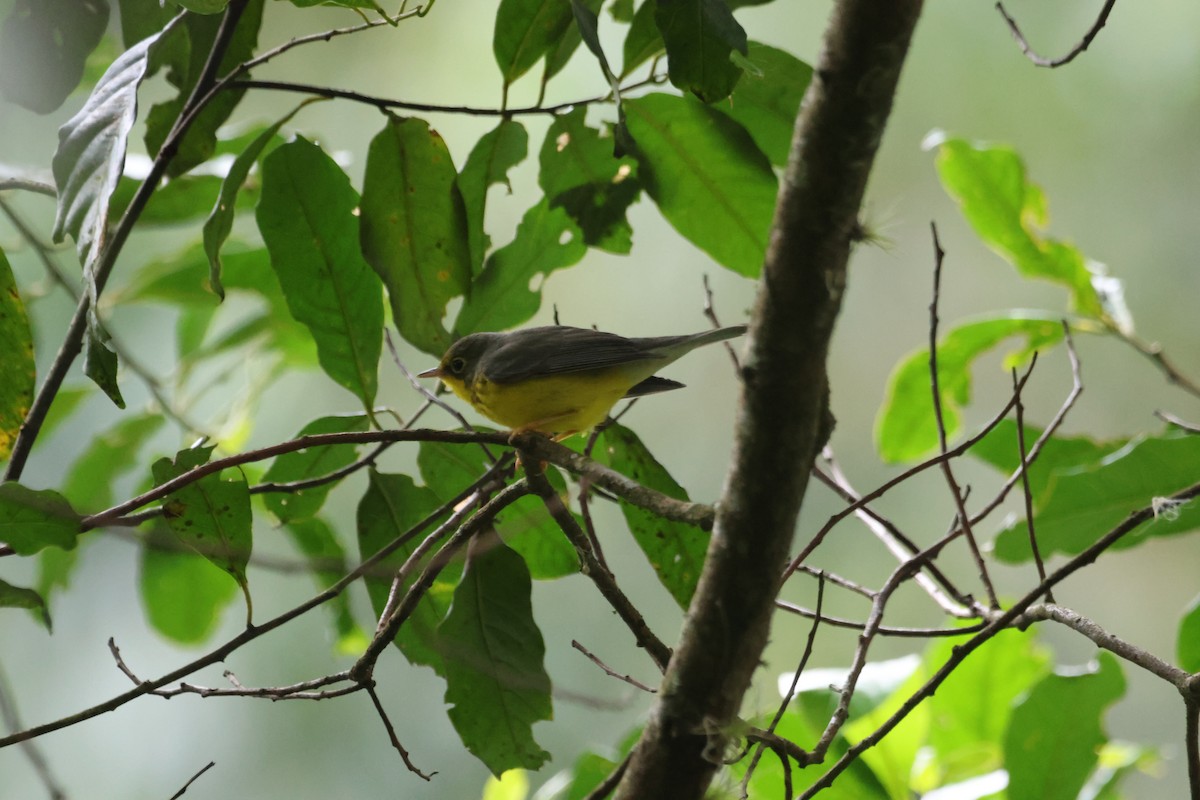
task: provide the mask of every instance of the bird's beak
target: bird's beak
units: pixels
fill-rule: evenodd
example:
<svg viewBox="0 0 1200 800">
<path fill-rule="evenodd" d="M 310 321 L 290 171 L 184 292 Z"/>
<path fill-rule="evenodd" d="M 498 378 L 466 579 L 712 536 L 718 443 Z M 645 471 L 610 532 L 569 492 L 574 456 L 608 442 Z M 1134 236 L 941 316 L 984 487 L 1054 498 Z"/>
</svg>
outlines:
<svg viewBox="0 0 1200 800">
<path fill-rule="evenodd" d="M 417 378 L 434 378 L 441 377 L 442 373 L 440 367 L 433 367 L 435 368 L 428 369 L 417 374 Z"/>
</svg>

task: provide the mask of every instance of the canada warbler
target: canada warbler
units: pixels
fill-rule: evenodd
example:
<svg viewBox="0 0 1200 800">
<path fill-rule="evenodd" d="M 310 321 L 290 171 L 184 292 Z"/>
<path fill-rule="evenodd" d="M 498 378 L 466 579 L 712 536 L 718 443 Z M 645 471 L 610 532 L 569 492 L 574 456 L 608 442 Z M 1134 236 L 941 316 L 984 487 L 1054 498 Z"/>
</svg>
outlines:
<svg viewBox="0 0 1200 800">
<path fill-rule="evenodd" d="M 447 350 L 437 367 L 420 373 L 418 377 L 437 377 L 484 416 L 517 431 L 535 431 L 559 436 L 590 430 L 603 421 L 617 400 L 683 387 L 677 382 L 658 377 L 654 373 L 697 347 L 739 336 L 747 330 L 742 324 L 690 335 L 643 338 L 628 338 L 606 332 L 563 326 L 538 327 L 503 333 L 474 333 L 460 339 Z"/>
</svg>

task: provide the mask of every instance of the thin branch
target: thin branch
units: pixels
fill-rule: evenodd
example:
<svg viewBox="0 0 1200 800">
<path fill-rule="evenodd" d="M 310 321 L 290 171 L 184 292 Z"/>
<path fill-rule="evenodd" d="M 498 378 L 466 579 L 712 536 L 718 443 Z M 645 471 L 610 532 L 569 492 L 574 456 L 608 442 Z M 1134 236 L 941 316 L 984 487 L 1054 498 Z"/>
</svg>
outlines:
<svg viewBox="0 0 1200 800">
<path fill-rule="evenodd" d="M 935 638 L 950 638 L 968 635 L 982 629 L 984 622 L 950 628 L 917 628 L 886 626 L 881 625 L 877 630 L 878 635 L 887 637 L 928 639 Z M 775 603 L 776 607 L 786 612 L 809 619 L 815 619 L 829 626 L 861 631 L 865 630 L 866 623 L 827 615 L 817 615 L 814 611 L 784 600 L 777 599 Z"/>
<path fill-rule="evenodd" d="M 529 486 L 523 481 L 518 481 L 506 487 L 482 507 L 468 520 L 457 529 L 425 566 L 421 573 L 411 584 L 403 597 L 380 623 L 371 642 L 350 671 L 351 678 L 362 683 L 371 681 L 376 662 L 396 636 L 400 628 L 416 609 L 418 603 L 453 556 L 474 536 L 491 525 L 496 515 L 505 508 L 529 493 Z"/>
<path fill-rule="evenodd" d="M 580 652 L 595 664 L 608 675 L 629 684 L 642 691 L 653 694 L 658 692 L 657 690 L 641 682 L 629 675 L 620 673 L 610 667 L 594 654 L 577 641 L 573 639 L 571 642 L 572 647 Z"/>
<path fill-rule="evenodd" d="M 407 751 L 400 742 L 393 726 L 375 691 L 373 682 L 368 682 L 365 687 L 377 713 L 384 725 L 392 746 L 397 750 L 406 766 L 410 771 L 428 782 L 436 772 L 426 774 L 416 767 L 412 761 Z"/>
<path fill-rule="evenodd" d="M 522 450 L 521 459 L 530 487 L 542 500 L 547 509 L 574 547 L 581 561 L 581 570 L 595 585 L 633 634 L 639 646 L 643 647 L 660 670 L 665 670 L 671 657 L 671 649 L 660 640 L 650 629 L 641 613 L 619 588 L 613 575 L 599 563 L 590 549 L 586 535 L 563 504 L 561 499 L 545 477 L 538 458 Z"/>
<path fill-rule="evenodd" d="M 713 293 L 710 286 L 707 272 L 701 276 L 705 299 L 703 307 L 704 315 L 710 322 L 715 330 L 722 327 L 713 305 Z M 723 341 L 723 345 L 733 364 L 735 373 L 740 373 L 741 366 L 737 353 L 730 341 Z"/>
<path fill-rule="evenodd" d="M 626 772 L 633 752 L 625 756 L 615 770 L 611 773 L 594 789 L 585 796 L 583 800 L 604 800 L 614 791 Z"/>
<path fill-rule="evenodd" d="M 50 255 L 53 249 L 38 237 L 36 233 L 12 207 L 0 196 L 0 209 L 22 237 L 31 247 L 53 282 L 62 287 L 77 304 L 80 299 L 80 290 L 67 277 Z M 111 331 L 108 344 L 123 362 L 145 385 L 165 415 L 173 420 L 186 431 L 201 433 L 202 429 L 187 419 L 164 394 L 158 378 L 131 356 L 128 350 Z"/>
<path fill-rule="evenodd" d="M 1054 68 L 1067 64 L 1087 49 L 1106 23 L 1112 9 L 1115 4 L 1115 0 L 1107 0 L 1098 17 L 1079 42 L 1066 54 L 1060 58 L 1049 59 L 1038 55 L 1029 44 L 1016 22 L 1006 10 L 1001 2 L 997 2 L 995 6 L 1006 22 L 1011 33 L 1021 49 L 1023 54 L 1034 64 L 1041 67 Z"/>
<path fill-rule="evenodd" d="M 189 779 L 169 800 L 177 800 L 184 795 L 190 786 L 207 771 L 215 766 L 215 761 L 210 761 Z"/>
<path fill-rule="evenodd" d="M 971 602 L 934 563 L 928 562 L 923 571 L 915 576 L 915 580 L 931 599 L 947 613 L 959 617 L 969 617 L 974 615 L 968 607 Z M 854 512 L 867 527 L 899 561 L 904 561 L 921 549 L 891 522 L 864 505 Z M 818 468 L 812 470 L 815 476 L 849 502 L 857 500 L 856 493 L 829 453 L 826 457 L 830 467 L 830 476 Z"/>
<path fill-rule="evenodd" d="M 1027 464 L 1033 464 L 1043 448 L 1062 424 L 1067 414 L 1075 405 L 1083 390 L 1081 366 L 1068 323 L 1063 319 L 1064 338 L 1070 363 L 1072 376 L 1072 388 L 1055 415 L 1034 444 L 1024 462 L 1009 477 L 998 493 L 971 519 L 971 524 L 978 524 L 1000 505 L 1018 481 Z M 1012 402 L 1015 407 L 1015 394 Z M 1031 362 L 1030 369 L 1034 366 Z"/>
<path fill-rule="evenodd" d="M 934 264 L 933 295 L 929 308 L 930 315 L 929 336 L 929 365 L 933 406 L 937 429 L 940 452 L 948 452 L 947 436 L 941 400 L 937 355 L 938 309 L 940 294 L 941 273 L 945 254 L 939 240 L 936 224 L 931 221 L 930 225 L 935 255 Z M 966 510 L 962 490 L 955 477 L 950 461 L 941 462 L 941 468 L 956 507 L 969 548 L 992 608 L 999 608 L 999 601 L 970 522 L 970 517 Z"/>
<path fill-rule="evenodd" d="M 450 511 L 463 497 L 459 496 L 433 511 L 407 531 L 366 559 L 340 579 L 315 596 L 261 624 L 247 628 L 218 647 L 174 670 L 151 681 L 142 681 L 133 689 L 103 702 L 50 722 L 0 737 L 0 748 L 39 737 L 45 734 L 66 728 L 117 709 L 131 701 L 176 682 L 200 669 L 223 661 L 231 654 L 250 642 L 340 595 L 346 588 L 372 570 L 381 562 L 423 530 Z M 476 486 L 464 490 L 463 496 L 475 491 Z"/>
<path fill-rule="evenodd" d="M 209 100 L 219 66 L 249 0 L 231 0 L 225 11 L 207 58 L 191 94 L 183 106 L 182 112 L 164 141 L 146 177 L 140 185 L 98 256 L 92 275 L 94 290 L 82 294 L 59 349 L 34 399 L 13 445 L 3 480 L 19 480 L 50 407 L 74 361 L 80 352 L 93 300 L 99 297 L 134 226 L 177 152 L 182 139 Z"/>
<path fill-rule="evenodd" d="M 1025 621 L 1050 620 L 1064 625 L 1083 635 L 1102 648 L 1166 681 L 1182 691 L 1190 676 L 1186 671 L 1172 665 L 1150 652 L 1125 641 L 1104 629 L 1094 621 L 1068 608 L 1050 602 L 1031 607 L 1018 624 L 1024 625 Z M 1048 582 L 1043 579 L 1040 585 L 1044 585 Z"/>
<path fill-rule="evenodd" d="M 1046 578 L 1045 566 L 1037 541 L 1033 508 L 1033 499 L 1028 474 L 1028 466 L 1024 432 L 1024 406 L 1021 400 L 1016 370 L 1012 369 L 1012 377 L 1015 397 L 1017 401 L 1015 406 L 1017 435 L 1020 460 L 1020 471 L 1023 488 L 1023 493 L 1029 542 L 1040 582 L 1045 582 Z M 1046 602 L 1051 604 L 1055 602 L 1051 591 L 1047 589 Z"/>
<path fill-rule="evenodd" d="M 610 102 L 613 97 L 610 93 L 547 106 L 537 105 L 515 108 L 499 108 L 424 103 L 380 97 L 350 90 L 284 81 L 249 79 L 230 81 L 221 88 L 228 89 L 256 89 L 300 93 L 329 98 L 343 99 L 372 106 L 384 111 L 397 110 L 485 117 L 506 117 L 536 115 L 555 115 L 578 107 Z M 664 75 L 654 75 L 621 88 L 622 93 L 646 86 L 659 85 L 666 79 Z"/>
<path fill-rule="evenodd" d="M 786 710 L 794 698 L 799 681 L 813 651 L 816 634 L 820 624 L 824 602 L 825 580 L 819 574 L 815 611 L 801 658 L 793 674 L 792 680 L 767 729 L 767 733 L 773 734 Z M 749 782 L 763 753 L 764 745 L 760 743 L 753 755 L 741 783 L 741 798 L 745 800 L 749 797 L 748 790 Z M 784 764 L 790 774 L 790 766 L 784 756 Z M 792 797 L 789 789 L 787 796 Z"/>
<path fill-rule="evenodd" d="M 322 41 L 327 42 L 337 37 L 358 32 L 387 24 L 393 26 L 400 21 L 413 17 L 419 17 L 423 15 L 424 6 L 410 11 L 402 11 L 394 17 L 385 16 L 376 20 L 368 20 L 361 24 L 328 30 L 323 32 L 296 37 L 263 53 L 237 66 L 231 75 L 240 75 L 298 46 Z"/>
<path fill-rule="evenodd" d="M 1169 412 L 1161 410 L 1155 410 L 1154 415 L 1164 422 L 1177 427 L 1189 433 L 1196 434 L 1200 434 L 1200 425 L 1193 424 L 1185 421 L 1181 418 Z"/>
<path fill-rule="evenodd" d="M 957 458 L 983 439 L 1003 421 L 1015 404 L 1015 398 L 1010 396 L 1008 401 L 979 432 L 945 453 L 939 453 L 903 471 L 866 494 L 829 518 L 820 529 L 791 561 L 783 574 L 784 581 L 801 566 L 810 554 L 820 545 L 831 530 L 842 520 L 885 494 L 893 488 L 906 482 L 912 477 L 949 459 Z M 1031 377 L 1034 364 L 1030 364 L 1021 381 L 1022 386 Z M 1035 459 L 1041 448 L 1036 443 L 1031 452 L 1030 463 Z M 983 517 L 982 512 L 972 521 L 977 522 Z M 1064 412 L 1060 408 L 1059 423 Z M 1044 434 L 1039 443 L 1048 438 Z M 999 505 L 999 501 L 994 501 L 994 505 Z"/>
<path fill-rule="evenodd" d="M 1200 398 L 1200 384 L 1185 375 L 1167 358 L 1160 344 L 1156 343 L 1148 343 L 1129 333 L 1110 327 L 1110 331 L 1123 341 L 1130 345 L 1140 354 L 1152 361 L 1163 373 L 1167 377 L 1168 382 L 1179 387 L 1194 397 Z"/>
<path fill-rule="evenodd" d="M 876 591 L 830 571 L 802 564 L 797 571 L 811 576 L 846 589 L 869 600 L 873 600 L 877 594 Z"/>
<path fill-rule="evenodd" d="M 934 693 L 957 667 L 972 653 L 1001 631 L 1011 626 L 1043 596 L 1047 590 L 1057 585 L 1084 567 L 1092 563 L 1103 553 L 1142 524 L 1154 518 L 1154 507 L 1147 506 L 1132 513 L 1123 521 L 1098 539 L 1092 545 L 1050 574 L 1046 580 L 1034 587 L 1005 611 L 994 615 L 984 628 L 954 649 L 945 663 L 885 721 L 872 733 L 854 745 L 824 774 L 800 796 L 800 800 L 808 800 L 827 787 L 865 751 L 883 739 L 915 708 Z M 1178 492 L 1169 499 L 1176 502 L 1183 502 L 1200 496 L 1200 482 Z M 1190 687 L 1190 679 L 1184 683 Z"/>
<path fill-rule="evenodd" d="M 57 198 L 57 191 L 55 186 L 37 180 L 19 177 L 9 177 L 0 179 L 0 192 L 11 190 L 19 190 L 31 192 L 53 198 Z"/>
</svg>

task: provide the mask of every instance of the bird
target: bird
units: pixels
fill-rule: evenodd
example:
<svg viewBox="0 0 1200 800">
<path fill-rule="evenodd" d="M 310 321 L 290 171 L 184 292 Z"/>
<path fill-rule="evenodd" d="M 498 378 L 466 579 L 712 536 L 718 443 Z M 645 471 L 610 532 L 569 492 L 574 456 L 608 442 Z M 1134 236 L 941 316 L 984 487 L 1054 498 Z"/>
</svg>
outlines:
<svg viewBox="0 0 1200 800">
<path fill-rule="evenodd" d="M 480 332 L 461 337 L 448 348 L 437 366 L 419 373 L 418 378 L 437 378 L 484 416 L 516 432 L 537 432 L 561 439 L 593 429 L 604 421 L 613 405 L 620 400 L 681 388 L 681 383 L 657 376 L 656 372 L 696 348 L 740 336 L 748 330 L 744 324 L 687 335 L 633 338 L 596 330 L 557 325 L 502 332 Z"/>
</svg>

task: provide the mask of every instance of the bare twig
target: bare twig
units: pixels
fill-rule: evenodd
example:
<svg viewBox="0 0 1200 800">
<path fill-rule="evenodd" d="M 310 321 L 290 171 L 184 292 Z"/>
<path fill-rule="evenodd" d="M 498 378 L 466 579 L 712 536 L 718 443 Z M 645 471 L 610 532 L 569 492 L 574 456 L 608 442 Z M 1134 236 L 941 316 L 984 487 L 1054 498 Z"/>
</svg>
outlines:
<svg viewBox="0 0 1200 800">
<path fill-rule="evenodd" d="M 639 646 L 644 648 L 661 671 L 665 670 L 671 657 L 671 650 L 650 629 L 641 613 L 619 588 L 613 575 L 597 561 L 590 549 L 587 537 L 545 477 L 538 459 L 522 451 L 521 458 L 530 488 L 542 499 L 543 503 L 576 550 L 581 562 L 581 570 L 596 586 L 633 634 Z"/>
<path fill-rule="evenodd" d="M 1020 479 L 1026 464 L 1032 464 L 1037 458 L 1045 445 L 1062 424 L 1067 414 L 1075 405 L 1083 390 L 1081 366 L 1068 323 L 1063 319 L 1064 338 L 1072 373 L 1072 388 L 1055 415 L 1031 448 L 1023 464 L 1011 474 L 1000 490 L 971 520 L 972 524 L 977 524 L 985 518 L 1001 504 L 1011 490 Z M 1015 407 L 1015 394 L 1012 402 Z M 1030 369 L 1034 366 L 1031 362 Z"/>
<path fill-rule="evenodd" d="M 929 309 L 930 314 L 929 337 L 929 364 L 933 407 L 937 428 L 940 452 L 944 453 L 948 451 L 946 430 L 941 400 L 937 358 L 938 307 L 940 298 L 941 273 L 945 254 L 939 240 L 936 224 L 931 221 L 930 225 L 935 255 L 934 266 L 933 294 Z M 941 463 L 942 471 L 958 512 L 964 534 L 992 608 L 999 608 L 999 601 L 973 531 L 966 508 L 962 490 L 955 477 L 950 461 L 946 460 Z"/>
<path fill-rule="evenodd" d="M 705 301 L 703 308 L 704 316 L 709 320 L 715 330 L 722 327 L 713 304 L 713 293 L 710 286 L 707 272 L 702 277 Z M 740 362 L 735 349 L 730 341 L 723 341 L 723 345 L 733 364 L 735 373 L 740 373 Z"/>
<path fill-rule="evenodd" d="M 789 687 L 767 729 L 767 733 L 774 734 L 779 722 L 795 695 L 797 686 L 814 648 L 815 638 L 820 623 L 824 601 L 825 581 L 823 576 L 818 575 L 818 581 L 815 611 L 801 658 L 794 673 Z M 764 745 L 760 743 L 753 755 L 741 783 L 741 796 L 743 800 L 749 797 L 748 786 L 763 752 Z M 790 775 L 790 767 L 786 755 L 782 756 L 786 772 Z M 791 797 L 790 788 L 787 793 L 787 797 Z"/>
<path fill-rule="evenodd" d="M 32 179 L 19 177 L 9 177 L 0 179 L 0 192 L 11 190 L 21 190 L 43 195 L 52 198 L 57 197 L 57 190 L 53 185 Z"/>
<path fill-rule="evenodd" d="M 1040 605 L 1032 606 L 1017 623 L 1024 625 L 1025 621 L 1050 620 L 1066 626 L 1085 636 L 1101 648 L 1108 650 L 1123 659 L 1166 681 L 1181 690 L 1185 688 L 1190 673 L 1170 664 L 1149 651 L 1126 642 L 1103 628 L 1094 621 L 1071 609 L 1048 602 Z M 1047 582 L 1044 578 L 1041 585 Z"/>
<path fill-rule="evenodd" d="M 1200 425 L 1193 424 L 1185 421 L 1181 418 L 1169 412 L 1161 410 L 1155 410 L 1154 415 L 1164 422 L 1177 427 L 1189 433 L 1196 434 L 1200 434 Z"/>
<path fill-rule="evenodd" d="M 1034 52 L 1016 22 L 1008 13 L 1001 2 L 996 2 L 996 8 L 1003 17 L 1024 55 L 1034 64 L 1041 67 L 1055 68 L 1070 62 L 1089 47 L 1093 40 L 1104 26 L 1112 9 L 1115 4 L 1115 0 L 1107 0 L 1098 17 L 1082 38 L 1068 53 L 1061 57 L 1052 59 L 1045 58 Z"/>
<path fill-rule="evenodd" d="M 1057 585 L 1084 567 L 1092 563 L 1103 553 L 1142 524 L 1154 517 L 1154 507 L 1148 506 L 1134 512 L 1078 555 L 1051 573 L 1046 580 L 1034 587 L 1002 613 L 995 614 L 984 628 L 954 649 L 945 663 L 885 721 L 872 733 L 848 749 L 838 761 L 800 796 L 800 800 L 808 800 L 826 788 L 866 750 L 875 745 L 893 730 L 908 714 L 927 698 L 933 695 L 951 673 L 972 653 L 1001 631 L 1011 626 L 1045 594 L 1046 590 Z M 1200 496 L 1200 482 L 1176 493 L 1169 500 L 1181 502 Z M 1190 675 L 1183 688 L 1190 691 Z"/>
<path fill-rule="evenodd" d="M 471 538 L 491 525 L 499 512 L 530 492 L 526 481 L 518 480 L 501 491 L 458 528 L 429 561 L 415 580 L 411 583 L 400 601 L 395 603 L 390 613 L 381 620 L 371 642 L 350 671 L 351 679 L 362 682 L 370 682 L 376 662 L 395 637 L 400 628 L 416 609 L 417 605 L 440 573 L 453 557 Z"/>
<path fill-rule="evenodd" d="M 641 682 L 629 675 L 620 673 L 610 667 L 594 654 L 577 641 L 573 639 L 571 643 L 572 647 L 580 652 L 610 676 L 627 683 L 642 691 L 653 694 L 657 692 L 657 690 Z"/>
<path fill-rule="evenodd" d="M 797 570 L 839 522 L 897 486 L 904 483 L 914 476 L 947 460 L 960 456 L 985 437 L 1005 419 L 1015 403 L 1015 398 L 1010 397 L 1008 401 L 979 432 L 945 453 L 939 453 L 903 471 L 866 494 L 829 518 L 792 560 L 783 573 L 784 581 Z M 1022 377 L 1022 387 L 1032 374 L 1033 363 Z M 1036 443 L 1031 452 L 1031 463 L 1041 449 Z M 984 516 L 982 512 L 972 521 L 977 522 Z M 1060 408 L 1059 423 L 1064 412 Z M 1039 443 L 1048 437 L 1044 434 Z M 993 505 L 1000 505 L 998 499 Z M 1072 392 L 1073 398 L 1078 393 Z M 1012 480 L 1017 480 L 1015 473 Z"/>
<path fill-rule="evenodd" d="M 210 769 L 215 766 L 215 761 L 210 761 L 190 778 L 175 794 L 171 796 L 170 800 L 176 800 L 184 795 L 190 786 L 201 776 Z"/>
<path fill-rule="evenodd" d="M 365 687 L 377 713 L 384 725 L 392 746 L 397 750 L 406 766 L 410 771 L 428 782 L 436 772 L 427 774 L 418 769 L 412 761 L 407 751 L 400 742 L 393 726 L 375 691 L 373 682 L 368 682 Z"/>
<path fill-rule="evenodd" d="M 1032 493 L 1028 476 L 1028 466 L 1024 432 L 1024 407 L 1021 399 L 1016 370 L 1012 369 L 1012 377 L 1014 388 L 1017 436 L 1020 459 L 1020 471 L 1022 483 L 1029 542 L 1040 582 L 1045 582 L 1046 578 L 1045 566 L 1036 537 Z M 1055 603 L 1051 590 L 1047 589 L 1046 602 Z"/>
<path fill-rule="evenodd" d="M 19 479 L 53 400 L 75 359 L 81 351 L 83 338 L 94 300 L 103 289 L 134 226 L 178 150 L 181 141 L 211 97 L 219 67 L 249 0 L 231 0 L 225 11 L 204 65 L 178 119 L 164 141 L 146 177 L 136 191 L 128 206 L 98 255 L 92 275 L 93 290 L 82 294 L 61 345 L 26 416 L 12 449 L 4 475 L 5 481 Z"/>
<path fill-rule="evenodd" d="M 969 608 L 971 600 L 956 587 L 934 563 L 928 561 L 923 571 L 915 576 L 915 580 L 928 596 L 946 612 L 957 617 L 968 617 L 974 614 Z M 854 513 L 897 559 L 902 561 L 919 552 L 920 548 L 893 524 L 866 506 L 861 506 Z M 826 456 L 831 469 L 829 475 L 814 467 L 813 474 L 850 503 L 858 499 L 855 491 L 830 455 Z"/>
<path fill-rule="evenodd" d="M 251 79 L 230 81 L 221 87 L 227 89 L 256 89 L 302 93 L 323 97 L 342 99 L 373 106 L 381 110 L 398 110 L 486 117 L 503 117 L 537 115 L 553 115 L 567 111 L 573 108 L 611 101 L 612 93 L 546 106 L 540 104 L 516 108 L 498 108 L 423 103 L 380 97 L 353 91 L 315 85 L 283 81 Z M 664 75 L 654 75 L 621 88 L 622 94 L 635 89 L 660 84 L 666 79 Z"/>
<path fill-rule="evenodd" d="M 981 629 L 985 623 L 977 622 L 972 624 L 949 628 L 918 628 L 887 626 L 880 625 L 877 631 L 878 635 L 887 637 L 928 639 L 933 638 L 950 638 L 968 635 Z M 814 611 L 784 600 L 776 599 L 775 604 L 780 610 L 809 619 L 816 619 L 828 626 L 863 631 L 867 623 L 826 615 L 817 615 Z"/>
</svg>

